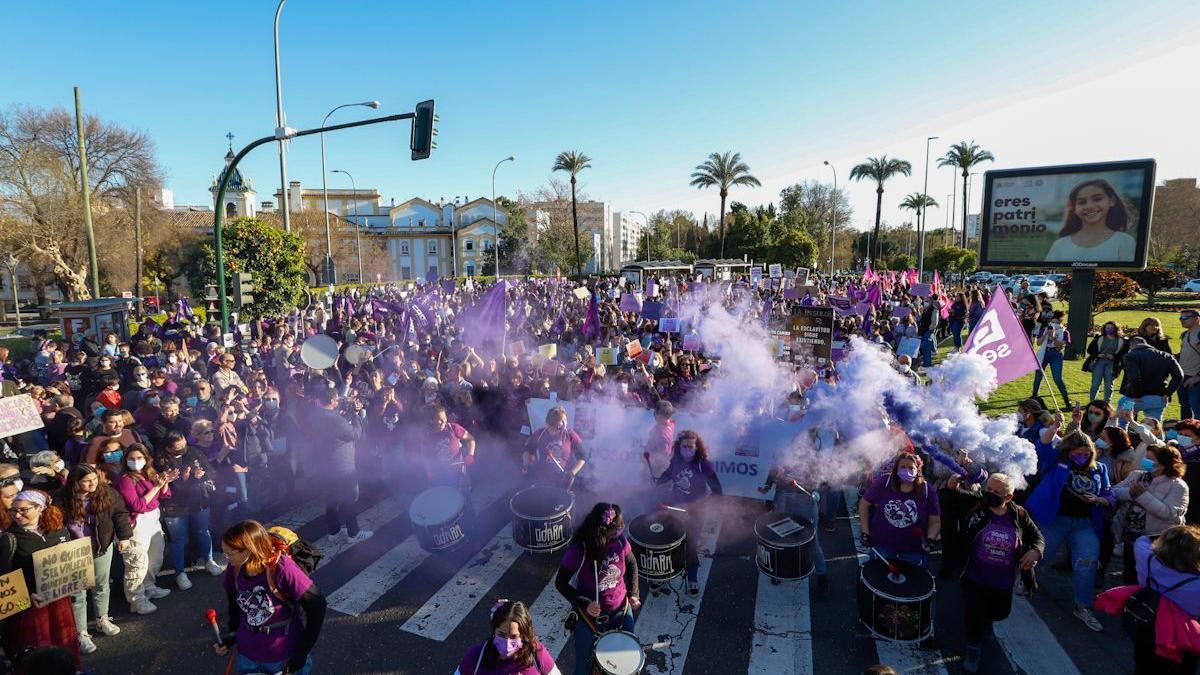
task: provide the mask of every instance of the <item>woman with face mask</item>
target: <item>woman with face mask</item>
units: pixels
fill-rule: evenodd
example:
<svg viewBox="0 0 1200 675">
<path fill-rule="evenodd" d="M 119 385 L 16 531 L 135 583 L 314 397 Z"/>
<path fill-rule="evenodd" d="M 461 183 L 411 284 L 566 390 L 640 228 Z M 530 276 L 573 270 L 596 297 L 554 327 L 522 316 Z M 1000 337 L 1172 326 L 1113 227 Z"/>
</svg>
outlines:
<svg viewBox="0 0 1200 675">
<path fill-rule="evenodd" d="M 687 534 L 685 542 L 687 583 L 691 595 L 699 594 L 698 569 L 699 565 L 697 545 L 701 534 L 703 499 L 711 494 L 722 495 L 722 487 L 716 473 L 715 466 L 708 458 L 707 448 L 700 437 L 695 431 L 686 430 L 681 432 L 675 440 L 668 468 L 655 480 L 658 485 L 670 484 L 670 491 L 666 499 L 667 503 L 686 509 L 685 513 L 679 514 L 684 523 Z"/>
<path fill-rule="evenodd" d="M 1089 392 L 1089 399 L 1095 400 L 1102 383 L 1104 388 L 1104 401 L 1110 401 L 1112 397 L 1113 381 L 1120 373 L 1123 358 L 1128 349 L 1128 342 L 1121 334 L 1120 328 L 1115 322 L 1109 321 L 1104 324 L 1100 333 L 1093 337 L 1086 349 L 1088 355 L 1083 364 L 1083 372 L 1091 372 L 1091 384 Z"/>
<path fill-rule="evenodd" d="M 1187 469 L 1185 476 L 1185 480 L 1189 488 L 1189 493 L 1195 493 L 1200 494 L 1200 419 L 1185 419 L 1172 423 L 1166 423 L 1164 431 L 1164 444 L 1176 447 L 1179 451 Z M 1189 501 L 1185 522 L 1189 524 L 1200 524 L 1200 498 Z"/>
<path fill-rule="evenodd" d="M 490 610 L 492 633 L 491 639 L 468 649 L 454 675 L 561 675 L 550 652 L 538 639 L 532 619 L 524 603 L 500 599 Z"/>
<path fill-rule="evenodd" d="M 83 668 L 79 657 L 80 643 L 69 595 L 49 602 L 37 593 L 33 559 L 34 553 L 68 542 L 71 537 L 64 524 L 62 511 L 44 491 L 24 490 L 16 494 L 9 512 L 13 521 L 5 536 L 0 539 L 0 572 L 7 573 L 13 570 L 22 570 L 30 595 L 31 606 L 5 621 L 4 641 L 5 651 L 12 659 L 26 648 L 53 646 L 63 648 L 73 656 L 76 671 Z"/>
<path fill-rule="evenodd" d="M 894 462 L 890 471 L 882 477 L 875 479 L 859 501 L 858 509 L 861 526 L 861 544 L 886 557 L 895 557 L 927 567 L 929 542 L 940 540 L 941 528 L 941 511 L 937 491 L 926 482 L 923 473 L 923 461 L 915 453 L 901 452 Z"/>
<path fill-rule="evenodd" d="M 1113 489 L 1114 495 L 1122 504 L 1116 520 L 1123 532 L 1123 583 L 1132 584 L 1137 582 L 1134 555 L 1134 541 L 1142 535 L 1156 537 L 1172 526 L 1184 524 L 1190 498 L 1188 485 L 1183 478 L 1186 468 L 1177 448 L 1169 446 L 1160 446 L 1148 450 L 1137 469 Z"/>
<path fill-rule="evenodd" d="M 577 432 L 569 428 L 566 410 L 559 405 L 547 412 L 545 422 L 546 426 L 538 430 L 530 437 L 523 455 L 522 471 L 531 477 L 535 484 L 556 486 L 572 491 L 577 476 L 586 464 L 582 440 Z"/>
<path fill-rule="evenodd" d="M 1049 368 L 1054 384 L 1061 394 L 1062 404 L 1066 407 L 1071 405 L 1069 394 L 1062 373 L 1065 347 L 1071 342 L 1070 332 L 1063 323 L 1066 314 L 1060 310 L 1055 310 L 1049 324 L 1037 328 L 1033 337 L 1035 346 L 1044 353 L 1034 378 L 1032 396 L 1037 397 L 1040 391 L 1045 369 Z"/>
<path fill-rule="evenodd" d="M 961 579 L 964 607 L 963 618 L 967 644 L 962 663 L 963 671 L 970 673 L 978 672 L 985 638 L 991 631 L 993 623 L 1009 617 L 1018 573 L 1031 571 L 1042 558 L 1044 545 L 1043 535 L 1025 509 L 1013 502 L 1014 489 L 1010 477 L 996 472 L 982 486 L 964 484 L 958 475 L 951 476 L 946 487 L 947 510 L 961 515 L 957 517 L 956 558 L 967 561 Z"/>
<path fill-rule="evenodd" d="M 160 520 L 159 497 L 170 497 L 170 483 L 178 477 L 178 471 L 157 472 L 150 465 L 150 454 L 142 444 L 135 444 L 127 448 L 122 459 L 122 472 L 115 484 L 130 513 L 133 523 L 132 545 L 122 554 L 125 565 L 124 589 L 131 611 L 136 614 L 149 614 L 158 608 L 150 601 L 168 596 L 171 591 L 155 586 L 156 575 L 161 567 L 165 542 Z"/>
<path fill-rule="evenodd" d="M 161 516 L 168 534 L 176 585 L 181 590 L 189 590 L 192 585 L 185 571 L 186 563 L 185 554 L 189 541 L 204 561 L 205 571 L 214 576 L 221 574 L 224 568 L 213 560 L 213 548 L 209 529 L 211 496 L 216 490 L 212 468 L 201 453 L 188 445 L 186 437 L 178 431 L 172 430 L 165 434 L 155 454 L 154 463 L 158 472 L 178 472 L 179 478 L 172 484 L 169 496 L 160 499 Z"/>
<path fill-rule="evenodd" d="M 574 643 L 576 658 L 574 673 L 589 673 L 595 636 L 613 630 L 635 631 L 634 611 L 641 605 L 638 588 L 638 566 L 631 545 L 625 534 L 625 522 L 619 505 L 601 502 L 595 505 L 572 535 L 555 578 L 555 587 L 570 604 L 577 618 L 574 623 Z"/>
<path fill-rule="evenodd" d="M 116 636 L 120 631 L 109 616 L 110 575 L 114 549 L 122 553 L 130 547 L 133 530 L 124 501 L 101 472 L 84 463 L 71 469 L 64 492 L 63 507 L 66 526 L 73 539 L 91 539 L 96 586 L 72 597 L 72 604 L 81 652 L 88 655 L 97 649 L 88 629 L 87 612 L 87 597 L 91 595 L 97 630 L 105 636 Z"/>
<path fill-rule="evenodd" d="M 1115 503 L 1107 468 L 1096 460 L 1096 450 L 1090 438 L 1078 431 L 1063 437 L 1058 444 L 1059 458 L 1027 499 L 1025 505 L 1045 536 L 1047 557 L 1053 557 L 1061 546 L 1068 541 L 1072 559 L 1075 608 L 1074 615 L 1091 630 L 1099 632 L 1104 629 L 1091 610 L 1105 510 Z"/>
</svg>

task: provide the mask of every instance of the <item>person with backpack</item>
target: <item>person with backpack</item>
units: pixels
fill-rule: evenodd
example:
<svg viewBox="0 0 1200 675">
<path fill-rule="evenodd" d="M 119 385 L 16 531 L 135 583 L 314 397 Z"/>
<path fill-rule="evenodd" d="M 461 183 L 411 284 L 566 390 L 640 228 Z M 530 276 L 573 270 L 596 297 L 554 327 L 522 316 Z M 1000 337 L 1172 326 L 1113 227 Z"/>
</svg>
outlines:
<svg viewBox="0 0 1200 675">
<path fill-rule="evenodd" d="M 295 673 L 307 675 L 312 671 L 311 652 L 317 642 L 326 613 L 326 599 L 312 580 L 287 552 L 288 545 L 281 539 L 274 537 L 258 521 L 248 520 L 231 525 L 222 536 L 221 549 L 229 561 L 222 583 L 228 600 L 227 634 L 213 647 L 217 655 L 225 656 L 231 646 L 236 648 L 234 672 L 239 674 L 258 673 Z"/>
<path fill-rule="evenodd" d="M 1128 585 L 1136 582 L 1134 543 L 1141 536 L 1156 537 L 1172 526 L 1184 524 L 1189 502 L 1189 487 L 1183 478 L 1186 468 L 1178 449 L 1172 446 L 1158 446 L 1147 449 L 1145 457 L 1140 460 L 1139 469 L 1133 471 L 1120 483 L 1113 488 L 1114 497 L 1123 504 L 1118 516 L 1123 533 L 1123 581 Z"/>
<path fill-rule="evenodd" d="M 973 484 L 968 492 L 957 475 L 950 477 L 944 495 L 953 502 L 946 505 L 947 511 L 962 514 L 957 521 L 959 535 L 953 540 L 961 550 L 955 551 L 958 559 L 966 562 L 961 578 L 964 607 L 964 621 L 967 643 L 962 665 L 964 671 L 970 673 L 978 672 L 982 655 L 982 645 L 994 622 L 1006 619 L 1011 611 L 1013 593 L 1019 571 L 1031 571 L 1043 557 L 1044 540 L 1041 532 L 1025 509 L 1013 502 L 1014 488 L 1007 475 L 994 472 L 982 487 Z"/>
<path fill-rule="evenodd" d="M 550 652 L 539 640 L 528 609 L 523 602 L 500 599 L 490 609 L 492 639 L 473 646 L 467 650 L 454 675 L 561 675 Z"/>
</svg>

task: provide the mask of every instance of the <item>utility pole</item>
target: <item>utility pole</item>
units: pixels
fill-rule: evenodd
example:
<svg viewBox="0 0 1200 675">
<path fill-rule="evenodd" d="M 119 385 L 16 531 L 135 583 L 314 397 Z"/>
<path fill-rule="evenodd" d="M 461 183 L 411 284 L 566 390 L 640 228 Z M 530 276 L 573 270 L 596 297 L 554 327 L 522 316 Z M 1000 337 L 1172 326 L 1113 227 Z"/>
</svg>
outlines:
<svg viewBox="0 0 1200 675">
<path fill-rule="evenodd" d="M 274 55 L 276 99 L 277 106 L 276 115 L 276 129 L 282 129 L 286 127 L 286 120 L 282 100 L 281 73 L 279 45 L 279 19 L 286 0 L 280 0 L 274 18 Z M 285 232 L 291 233 L 290 220 L 290 213 L 288 193 L 288 182 L 286 166 L 286 140 L 281 138 L 278 142 L 281 189 L 280 202 Z"/>
<path fill-rule="evenodd" d="M 79 151 L 84 221 L 90 269 L 90 291 L 93 299 L 100 298 L 100 293 L 98 279 L 98 267 L 90 202 L 90 187 L 88 182 L 85 131 L 85 123 L 83 118 L 80 91 L 79 87 L 74 87 L 76 122 Z"/>
<path fill-rule="evenodd" d="M 141 217 L 141 187 L 135 187 L 135 234 L 136 244 L 135 259 L 135 280 L 136 314 L 140 320 L 143 315 L 143 290 L 142 286 L 143 268 L 143 251 Z"/>
</svg>

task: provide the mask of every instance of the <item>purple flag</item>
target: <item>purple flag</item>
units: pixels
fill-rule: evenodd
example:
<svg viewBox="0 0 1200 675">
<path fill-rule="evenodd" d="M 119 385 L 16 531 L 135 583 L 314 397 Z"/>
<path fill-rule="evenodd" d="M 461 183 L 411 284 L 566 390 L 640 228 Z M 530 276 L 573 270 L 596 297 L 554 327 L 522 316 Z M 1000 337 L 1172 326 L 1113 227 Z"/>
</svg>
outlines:
<svg viewBox="0 0 1200 675">
<path fill-rule="evenodd" d="M 875 282 L 870 287 L 868 291 L 866 301 L 877 308 L 882 304 L 882 291 L 880 282 Z"/>
<path fill-rule="evenodd" d="M 481 346 L 487 339 L 495 340 L 498 349 L 505 333 L 506 327 L 507 282 L 501 281 L 494 285 L 469 309 L 463 315 L 464 338 L 472 345 Z"/>
<path fill-rule="evenodd" d="M 968 337 L 962 348 L 962 353 L 982 355 L 996 368 L 997 383 L 1001 385 L 1039 370 L 1037 358 L 1030 342 L 1004 293 L 998 287 L 988 304 L 984 314 Z"/>
<path fill-rule="evenodd" d="M 598 337 L 600 330 L 600 319 L 598 309 L 598 300 L 597 298 L 598 290 L 594 290 L 591 294 L 582 329 L 582 335 L 588 340 L 593 340 Z"/>
</svg>

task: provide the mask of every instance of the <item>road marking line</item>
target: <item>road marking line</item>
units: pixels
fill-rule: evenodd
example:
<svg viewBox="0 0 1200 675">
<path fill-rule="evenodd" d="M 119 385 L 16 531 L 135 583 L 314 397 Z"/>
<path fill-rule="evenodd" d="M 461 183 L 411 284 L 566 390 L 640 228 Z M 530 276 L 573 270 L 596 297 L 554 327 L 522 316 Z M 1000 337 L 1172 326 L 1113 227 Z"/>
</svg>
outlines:
<svg viewBox="0 0 1200 675">
<path fill-rule="evenodd" d="M 809 581 L 804 579 L 773 585 L 765 574 L 759 573 L 755 609 L 753 641 L 747 675 L 810 675 L 814 672 L 813 659 L 813 642 L 809 601 Z"/>
<path fill-rule="evenodd" d="M 479 602 L 485 592 L 494 585 L 523 552 L 513 541 L 511 523 L 506 526 L 449 581 L 445 584 L 412 616 L 400 627 L 405 631 L 443 642 Z"/>
<path fill-rule="evenodd" d="M 298 530 L 325 514 L 325 505 L 322 499 L 314 499 L 285 513 L 278 517 L 269 521 L 270 526 L 278 525 L 294 530 Z"/>
<path fill-rule="evenodd" d="M 556 661 L 573 634 L 564 628 L 564 621 L 572 606 L 556 589 L 553 575 L 529 609 L 540 640 Z"/>
<path fill-rule="evenodd" d="M 1006 619 L 993 624 L 996 637 L 1011 663 L 1028 673 L 1053 673 L 1057 675 L 1080 675 L 1079 670 L 1045 623 L 1039 616 L 1027 598 L 1019 596 L 1013 598 L 1011 615 Z"/>
<path fill-rule="evenodd" d="M 427 559 L 430 554 L 422 549 L 415 537 L 409 536 L 328 596 L 328 607 L 347 615 L 358 616 L 364 612 L 385 593 Z"/>
<path fill-rule="evenodd" d="M 382 500 L 358 515 L 360 529 L 374 531 L 400 515 L 408 513 L 402 508 L 407 500 L 403 495 L 395 495 Z M 354 543 L 350 542 L 345 536 L 334 536 L 326 534 L 313 543 L 314 547 L 323 552 L 324 556 L 318 566 L 318 570 L 331 562 L 339 555 L 352 547 Z"/>
</svg>

